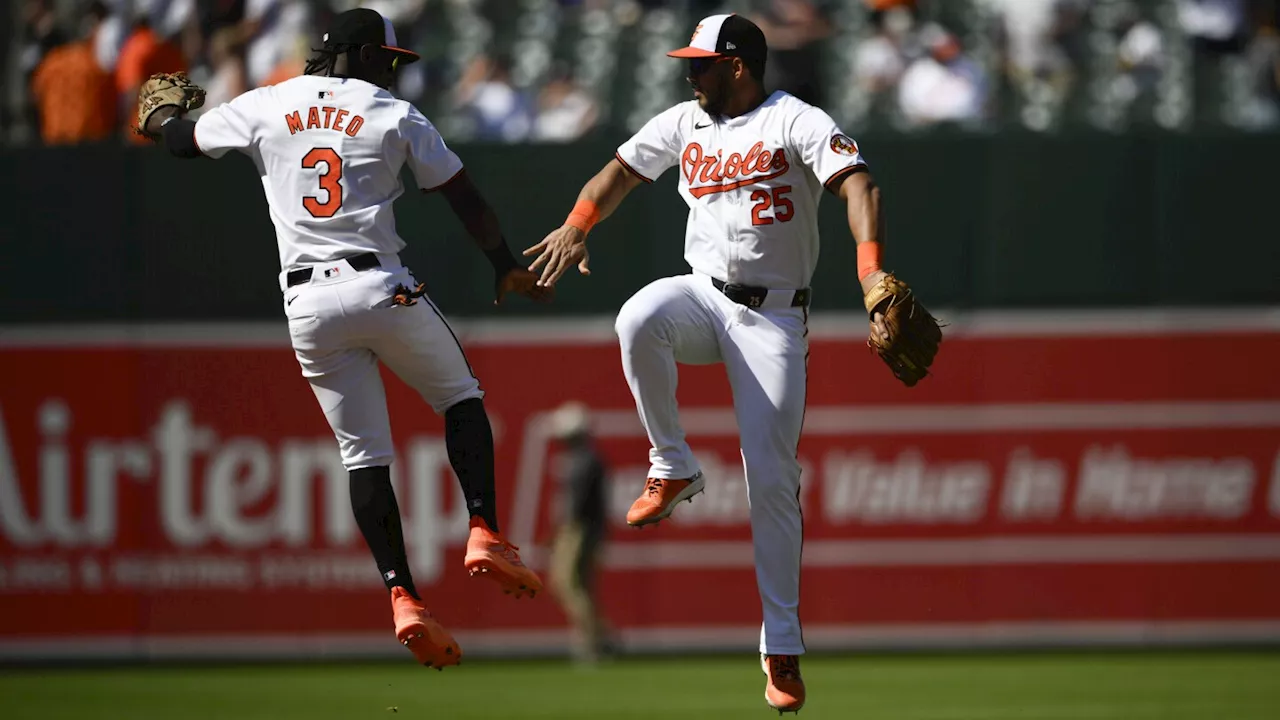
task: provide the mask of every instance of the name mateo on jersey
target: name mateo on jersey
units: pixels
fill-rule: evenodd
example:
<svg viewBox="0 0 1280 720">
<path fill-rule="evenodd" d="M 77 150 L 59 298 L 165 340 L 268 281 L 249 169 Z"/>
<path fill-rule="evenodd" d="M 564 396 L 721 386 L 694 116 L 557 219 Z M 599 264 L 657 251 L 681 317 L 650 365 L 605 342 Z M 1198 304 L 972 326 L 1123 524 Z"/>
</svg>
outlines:
<svg viewBox="0 0 1280 720">
<path fill-rule="evenodd" d="M 690 193 L 695 197 L 737 189 L 783 175 L 791 169 L 784 149 L 765 150 L 763 142 L 756 142 L 744 156 L 734 152 L 724 159 L 722 150 L 709 155 L 698 142 L 693 142 L 686 146 L 681 159 L 681 170 L 690 187 Z M 695 181 L 714 184 L 692 187 Z"/>
<path fill-rule="evenodd" d="M 342 132 L 351 137 L 356 137 L 364 123 L 364 118 L 359 115 L 350 116 L 349 123 L 347 119 L 350 114 L 348 110 L 329 106 L 312 106 L 306 113 L 306 120 L 305 127 L 302 118 L 302 111 L 298 110 L 284 116 L 291 135 L 306 130 L 324 129 Z"/>
</svg>

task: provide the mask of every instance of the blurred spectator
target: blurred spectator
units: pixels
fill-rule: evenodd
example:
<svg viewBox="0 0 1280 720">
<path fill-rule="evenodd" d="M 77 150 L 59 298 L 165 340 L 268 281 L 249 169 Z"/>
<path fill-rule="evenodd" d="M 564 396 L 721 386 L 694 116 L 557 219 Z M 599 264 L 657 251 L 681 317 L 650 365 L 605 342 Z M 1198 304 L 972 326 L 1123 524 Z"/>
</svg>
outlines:
<svg viewBox="0 0 1280 720">
<path fill-rule="evenodd" d="M 532 111 L 527 100 L 515 89 L 511 82 L 509 59 L 504 57 L 495 58 L 482 54 L 474 58 L 463 74 L 455 90 L 454 102 L 457 109 L 470 125 L 470 134 L 474 139 L 519 142 L 529 137 L 532 125 Z"/>
<path fill-rule="evenodd" d="M 133 132 L 133 127 L 136 122 L 137 93 L 143 82 L 154 73 L 184 71 L 189 69 L 186 59 L 178 45 L 161 35 L 152 27 L 150 18 L 144 14 L 137 19 L 121 50 L 115 71 L 116 90 L 123 120 L 126 138 L 136 144 L 147 144 L 151 141 Z"/>
<path fill-rule="evenodd" d="M 916 0 L 864 0 L 864 3 L 868 9 L 877 12 L 882 12 L 895 9 L 903 9 L 915 13 L 917 2 Z"/>
<path fill-rule="evenodd" d="M 898 7 L 879 14 L 873 19 L 876 29 L 875 34 L 857 46 L 854 61 L 854 79 L 860 89 L 869 94 L 878 95 L 896 87 L 906 67 L 905 42 L 914 22 L 907 8 Z"/>
<path fill-rule="evenodd" d="M 265 85 L 269 77 L 274 75 L 273 82 L 278 82 L 282 74 L 295 62 L 298 52 L 296 44 L 304 38 L 318 46 L 318 39 L 311 39 L 309 33 L 310 13 L 308 4 L 299 0 L 246 0 L 244 16 L 241 27 L 242 36 L 246 43 L 246 70 L 249 84 L 253 87 Z"/>
<path fill-rule="evenodd" d="M 576 661 L 591 664 L 613 651 L 612 632 L 599 607 L 596 585 L 597 563 L 606 529 L 606 467 L 592 436 L 590 415 L 586 406 L 578 402 L 567 402 L 553 413 L 550 421 L 552 437 L 559 443 L 561 451 L 555 464 L 560 482 L 561 516 L 552 550 L 549 579 L 572 626 L 573 635 L 572 654 Z"/>
<path fill-rule="evenodd" d="M 1154 91 L 1160 78 L 1165 58 L 1165 41 L 1161 29 L 1152 21 L 1135 12 L 1121 26 L 1121 38 L 1116 52 L 1122 72 L 1121 98 L 1129 100 Z"/>
<path fill-rule="evenodd" d="M 36 106 L 31 97 L 31 84 L 34 72 L 50 50 L 68 41 L 59 24 L 59 19 L 51 0 L 27 0 L 22 8 L 21 33 L 18 43 L 16 76 L 18 81 L 14 86 L 24 89 L 22 96 L 13 98 L 12 103 L 25 126 L 36 134 L 39 123 Z"/>
<path fill-rule="evenodd" d="M 132 12 L 131 0 L 104 0 L 104 5 L 107 9 L 107 17 L 103 20 L 95 38 L 95 50 L 100 68 L 110 73 L 114 73 L 117 65 L 120 53 L 126 38 L 130 31 Z"/>
<path fill-rule="evenodd" d="M 909 126 L 925 126 L 940 123 L 968 124 L 980 120 L 984 115 L 987 93 L 987 78 L 979 65 L 963 53 L 958 37 L 936 25 L 931 25 L 923 31 L 923 41 L 927 52 L 911 63 L 903 76 L 899 89 L 899 104 L 904 118 Z"/>
<path fill-rule="evenodd" d="M 275 85 L 303 74 L 305 70 L 306 62 L 311 54 L 310 45 L 302 36 L 294 38 L 289 45 L 285 47 L 279 61 L 272 71 L 256 85 L 260 86 Z"/>
<path fill-rule="evenodd" d="M 210 37 L 223 28 L 240 25 L 244 19 L 247 0 L 200 0 L 197 5 L 197 15 L 198 23 L 203 32 Z M 244 38 L 238 38 L 243 42 Z"/>
<path fill-rule="evenodd" d="M 598 109 L 592 96 L 574 83 L 571 71 L 566 68 L 557 68 L 545 84 L 539 96 L 538 111 L 533 127 L 532 140 L 548 142 L 567 142 L 580 138 L 593 127 L 598 116 Z"/>
<path fill-rule="evenodd" d="M 1178 18 L 1183 29 L 1192 39 L 1197 52 L 1212 55 L 1239 53 L 1243 51 L 1248 38 L 1246 19 L 1246 0 L 1178 0 Z"/>
<path fill-rule="evenodd" d="M 1255 29 L 1246 51 L 1246 67 L 1248 72 L 1250 89 L 1253 95 L 1253 115 L 1256 127 L 1264 128 L 1280 126 L 1280 0 L 1268 0 L 1256 4 L 1254 17 Z"/>
<path fill-rule="evenodd" d="M 1071 73 L 1071 62 L 1062 43 L 1064 37 L 1079 27 L 1082 12 L 1089 0 L 986 0 L 989 7 L 999 15 L 1005 43 L 1005 52 L 1009 68 L 1016 78 L 1063 79 Z"/>
<path fill-rule="evenodd" d="M 55 47 L 67 42 L 67 37 L 60 27 L 56 11 L 51 0 L 27 0 L 23 8 L 23 21 L 22 36 L 19 52 L 20 61 L 24 76 L 29 78 L 46 54 Z"/>
<path fill-rule="evenodd" d="M 206 91 L 206 98 L 204 106 L 190 114 L 193 119 L 198 117 L 208 110 L 232 99 L 248 90 L 244 59 L 244 46 L 238 30 L 233 27 L 222 27 L 213 34 L 208 44 L 208 62 L 207 76 L 198 81 Z"/>
<path fill-rule="evenodd" d="M 71 144 L 101 140 L 111 136 L 116 126 L 116 99 L 113 78 L 98 65 L 94 43 L 97 34 L 108 14 L 107 8 L 100 2 L 91 2 L 82 17 L 83 28 L 77 41 L 53 48 L 44 57 L 33 73 L 31 91 L 38 113 L 41 140 L 48 145 Z"/>
<path fill-rule="evenodd" d="M 750 19 L 760 27 L 766 38 L 768 50 L 764 82 L 769 89 L 785 91 L 811 104 L 821 106 L 825 99 L 822 91 L 823 75 L 820 68 L 820 48 L 817 43 L 831 34 L 831 28 L 827 20 L 811 0 L 766 0 L 760 10 L 749 14 Z"/>
<path fill-rule="evenodd" d="M 1002 60 L 1001 64 L 1013 93 L 1013 103 L 1005 107 L 1017 114 L 1023 125 L 1037 129 L 1047 129 L 1062 117 L 1062 110 L 1074 85 L 1083 58 L 1073 58 L 1073 54 L 1078 55 L 1085 41 L 1084 18 L 1091 0 L 983 0 L 997 20 L 996 37 Z"/>
</svg>

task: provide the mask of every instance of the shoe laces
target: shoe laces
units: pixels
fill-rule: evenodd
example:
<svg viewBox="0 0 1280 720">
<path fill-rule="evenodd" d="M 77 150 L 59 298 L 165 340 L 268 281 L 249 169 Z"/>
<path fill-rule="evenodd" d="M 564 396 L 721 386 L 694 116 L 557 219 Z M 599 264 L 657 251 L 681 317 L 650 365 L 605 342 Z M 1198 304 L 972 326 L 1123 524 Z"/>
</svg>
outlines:
<svg viewBox="0 0 1280 720">
<path fill-rule="evenodd" d="M 649 478 L 646 487 L 646 494 L 653 496 L 660 495 L 665 485 L 666 481 L 665 479 L 655 478 Z"/>
<path fill-rule="evenodd" d="M 772 678 L 775 682 L 789 680 L 800 680 L 800 673 L 798 659 L 796 656 L 788 655 L 774 655 L 769 657 Z"/>
</svg>

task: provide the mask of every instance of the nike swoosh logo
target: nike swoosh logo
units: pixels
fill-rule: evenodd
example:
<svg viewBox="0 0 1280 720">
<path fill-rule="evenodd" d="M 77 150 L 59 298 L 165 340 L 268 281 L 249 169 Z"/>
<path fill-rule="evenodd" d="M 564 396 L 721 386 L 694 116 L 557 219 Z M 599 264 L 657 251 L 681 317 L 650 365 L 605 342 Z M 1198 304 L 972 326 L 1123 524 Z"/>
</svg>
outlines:
<svg viewBox="0 0 1280 720">
<path fill-rule="evenodd" d="M 712 126 L 710 125 L 714 124 L 709 122 L 705 124 L 695 124 L 694 129 L 695 127 L 695 130 L 699 129 L 703 129 Z"/>
<path fill-rule="evenodd" d="M 296 295 L 291 298 L 286 299 L 286 306 L 291 305 L 293 301 L 297 299 Z"/>
</svg>

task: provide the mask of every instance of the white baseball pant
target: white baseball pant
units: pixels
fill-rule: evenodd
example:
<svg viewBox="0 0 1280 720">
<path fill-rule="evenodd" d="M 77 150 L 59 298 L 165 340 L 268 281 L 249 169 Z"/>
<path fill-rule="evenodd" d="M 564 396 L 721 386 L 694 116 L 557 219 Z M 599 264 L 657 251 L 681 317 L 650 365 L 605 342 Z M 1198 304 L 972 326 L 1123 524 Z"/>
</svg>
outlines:
<svg viewBox="0 0 1280 720">
<path fill-rule="evenodd" d="M 723 363 L 731 385 L 747 486 L 757 583 L 764 611 L 760 651 L 769 654 L 802 654 L 804 650 L 798 607 L 803 524 L 799 499 L 801 469 L 797 454 L 806 401 L 807 359 L 807 307 L 790 307 L 793 291 L 771 291 L 761 308 L 751 309 L 730 300 L 705 275 L 695 274 L 659 279 L 637 292 L 620 310 L 615 327 L 620 340 L 624 372 L 651 444 L 651 477 L 685 479 L 700 471 L 680 424 L 676 399 L 677 363 L 693 365 Z"/>
<path fill-rule="evenodd" d="M 418 283 L 395 255 L 378 255 L 382 267 L 357 272 L 345 259 L 313 265 L 310 281 L 284 290 L 284 308 L 296 357 L 336 437 L 344 466 L 349 470 L 391 464 L 394 451 L 385 393 L 378 366 L 380 361 L 417 392 L 439 415 L 458 402 L 484 396 L 458 341 L 437 307 L 424 295 L 413 307 L 395 306 L 391 301 L 398 283 L 413 289 Z"/>
</svg>

